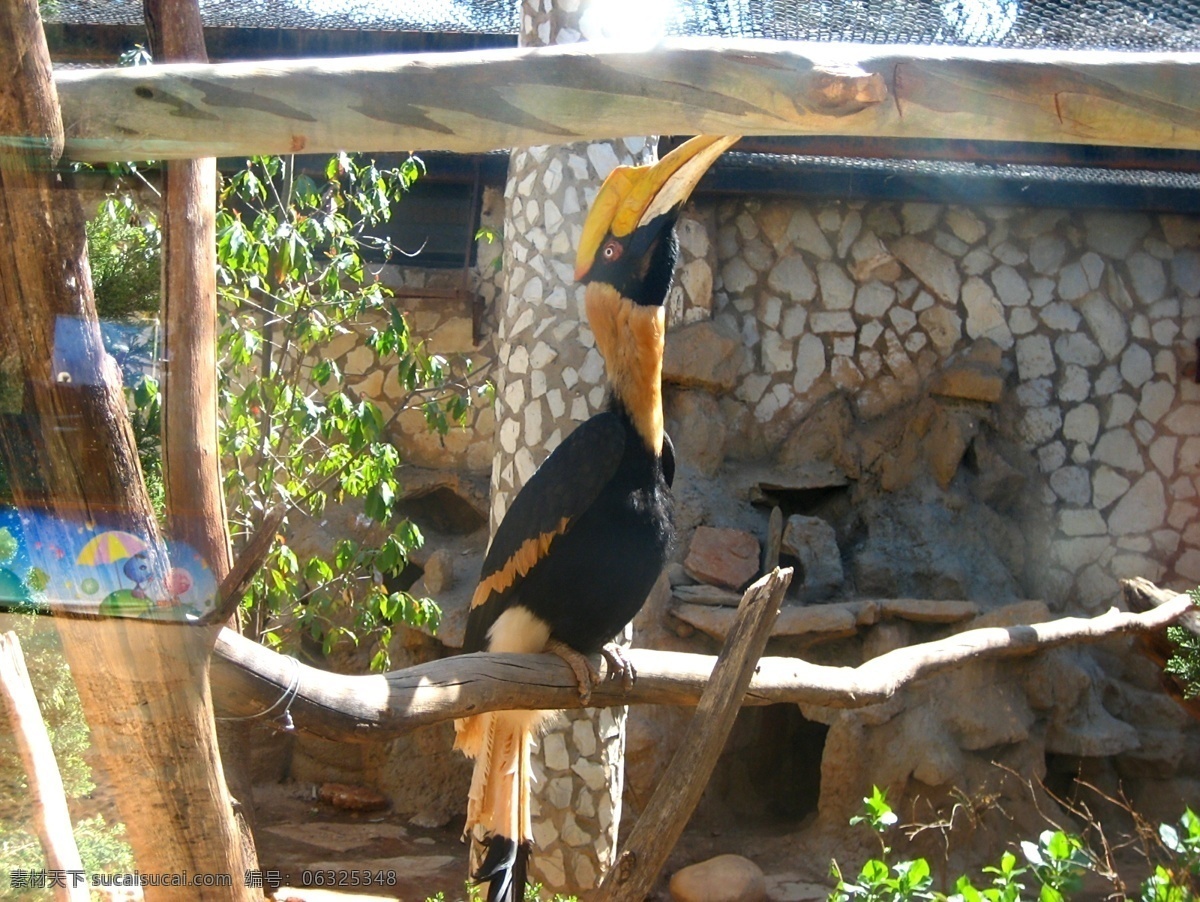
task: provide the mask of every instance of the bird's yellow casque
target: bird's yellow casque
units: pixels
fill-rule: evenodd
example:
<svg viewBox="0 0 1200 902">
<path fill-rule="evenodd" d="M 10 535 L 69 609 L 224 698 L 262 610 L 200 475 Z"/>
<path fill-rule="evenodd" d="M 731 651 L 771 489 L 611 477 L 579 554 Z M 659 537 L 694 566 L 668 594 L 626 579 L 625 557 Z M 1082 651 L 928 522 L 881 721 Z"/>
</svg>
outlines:
<svg viewBox="0 0 1200 902">
<path fill-rule="evenodd" d="M 661 372 L 665 333 L 665 302 L 676 251 L 672 231 L 678 211 L 709 167 L 737 138 L 702 136 L 684 143 L 654 165 L 616 168 L 601 186 L 585 221 L 574 275 L 585 284 L 586 313 L 605 365 L 609 391 L 608 409 L 585 421 L 555 449 L 512 502 L 488 550 L 468 618 L 464 650 L 523 653 L 554 651 L 571 664 L 586 697 L 596 673 L 585 656 L 602 650 L 612 667 L 621 664 L 612 651 L 603 648 L 637 613 L 664 566 L 674 533 L 670 487 L 674 471 L 673 448 L 662 427 Z M 521 902 L 532 841 L 529 804 L 530 748 L 544 712 L 496 711 L 456 721 L 456 747 L 475 759 L 465 833 L 481 844 L 472 853 L 474 879 L 488 884 L 487 902 Z"/>
</svg>

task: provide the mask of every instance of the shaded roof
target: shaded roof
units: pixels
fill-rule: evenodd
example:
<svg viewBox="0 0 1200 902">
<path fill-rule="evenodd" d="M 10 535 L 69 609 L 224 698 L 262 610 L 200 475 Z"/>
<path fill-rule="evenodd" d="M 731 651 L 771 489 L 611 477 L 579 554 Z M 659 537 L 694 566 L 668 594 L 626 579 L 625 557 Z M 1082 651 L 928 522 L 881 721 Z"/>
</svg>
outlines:
<svg viewBox="0 0 1200 902">
<path fill-rule="evenodd" d="M 981 46 L 1018 48 L 1200 51 L 1200 2 L 1193 0 L 882 0 L 643 0 L 635 5 L 641 20 L 661 22 L 664 35 L 776 38 L 790 40 Z M 518 0 L 199 0 L 205 26 L 265 29 L 342 29 L 516 36 L 519 28 Z M 99 25 L 141 25 L 142 0 L 51 0 L 44 14 L 48 22 Z"/>
</svg>

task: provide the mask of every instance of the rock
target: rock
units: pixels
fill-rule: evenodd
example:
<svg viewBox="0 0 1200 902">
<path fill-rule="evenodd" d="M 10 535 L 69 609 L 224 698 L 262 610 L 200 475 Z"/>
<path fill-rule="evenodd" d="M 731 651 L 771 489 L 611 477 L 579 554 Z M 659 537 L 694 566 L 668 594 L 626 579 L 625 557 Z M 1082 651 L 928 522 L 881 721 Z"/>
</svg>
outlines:
<svg viewBox="0 0 1200 902">
<path fill-rule="evenodd" d="M 801 582 L 801 597 L 806 601 L 822 600 L 835 594 L 845 581 L 835 530 L 829 523 L 818 517 L 795 515 L 788 518 L 783 535 L 781 550 L 798 560 L 801 570 L 794 582 Z"/>
<path fill-rule="evenodd" d="M 741 603 L 742 594 L 709 585 L 678 585 L 673 587 L 672 594 L 684 603 L 736 607 Z"/>
<path fill-rule="evenodd" d="M 961 280 L 952 258 L 931 245 L 909 235 L 905 235 L 891 243 L 890 252 L 923 283 L 932 293 L 946 304 L 953 305 L 958 304 Z"/>
<path fill-rule="evenodd" d="M 794 254 L 781 259 L 773 268 L 768 276 L 768 284 L 771 289 L 794 301 L 810 301 L 815 297 L 817 286 L 811 270 L 800 255 Z"/>
<path fill-rule="evenodd" d="M 978 432 L 978 418 L 969 411 L 958 410 L 939 405 L 933 414 L 923 446 L 924 455 L 934 477 L 942 488 L 947 488 L 958 471 L 968 447 Z"/>
<path fill-rule="evenodd" d="M 1162 480 L 1157 473 L 1149 472 L 1137 481 L 1121 499 L 1108 517 L 1109 532 L 1116 536 L 1147 532 L 1161 525 L 1166 519 L 1167 509 Z"/>
<path fill-rule="evenodd" d="M 872 625 L 879 620 L 880 602 L 869 600 L 806 606 L 785 605 L 781 610 L 772 628 L 771 637 L 806 638 L 814 642 L 854 636 L 860 626 Z M 737 611 L 731 607 L 688 604 L 679 604 L 672 611 L 673 616 L 719 641 L 724 641 L 736 618 Z"/>
<path fill-rule="evenodd" d="M 793 214 L 788 225 L 786 235 L 797 247 L 812 254 L 822 260 L 827 260 L 832 256 L 833 250 L 812 215 L 806 209 L 798 209 Z"/>
<path fill-rule="evenodd" d="M 760 902 L 767 899 L 764 873 L 755 863 L 741 856 L 725 854 L 678 870 L 671 878 L 669 888 L 671 899 L 677 902 Z"/>
<path fill-rule="evenodd" d="M 1030 262 L 1035 271 L 1043 275 L 1049 275 L 1057 271 L 1066 255 L 1067 248 L 1065 242 L 1058 236 L 1054 234 L 1046 234 L 1038 237 L 1031 242 L 1029 252 Z"/>
<path fill-rule="evenodd" d="M 1093 292 L 1084 299 L 1081 306 L 1081 311 L 1097 344 L 1109 360 L 1116 360 L 1125 348 L 1128 338 L 1128 328 L 1125 318 L 1117 308 L 1101 294 Z"/>
<path fill-rule="evenodd" d="M 1002 304 L 1007 307 L 1021 306 L 1028 303 L 1032 295 L 1028 286 L 1017 270 L 1005 263 L 991 272 L 991 282 Z"/>
<path fill-rule="evenodd" d="M 741 530 L 700 526 L 693 535 L 684 565 L 689 574 L 700 581 L 734 590 L 740 590 L 759 573 L 760 561 L 760 545 L 758 539 L 750 533 Z"/>
<path fill-rule="evenodd" d="M 1149 305 L 1163 297 L 1167 285 L 1166 274 L 1162 262 L 1144 252 L 1140 251 L 1130 256 L 1127 262 L 1134 293 L 1143 304 Z"/>
<path fill-rule="evenodd" d="M 848 478 L 858 478 L 860 469 L 856 451 L 850 442 L 854 423 L 854 415 L 849 402 L 844 395 L 836 394 L 820 404 L 803 420 L 797 424 L 781 445 L 777 457 L 778 464 L 787 469 L 826 475 L 825 485 L 845 484 Z"/>
<path fill-rule="evenodd" d="M 1004 387 L 1004 376 L 1001 368 L 1001 352 L 996 343 L 982 338 L 964 352 L 949 359 L 942 370 L 934 378 L 930 387 L 930 393 L 942 396 L 993 403 L 999 401 Z"/>
<path fill-rule="evenodd" d="M 319 799 L 340 809 L 358 811 L 373 811 L 388 808 L 388 799 L 379 791 L 367 786 L 335 783 L 325 783 L 319 789 Z"/>
<path fill-rule="evenodd" d="M 1081 442 L 1090 446 L 1097 438 L 1100 421 L 1098 409 L 1092 404 L 1083 404 L 1070 410 L 1064 418 L 1063 431 L 1064 438 L 1070 441 Z"/>
<path fill-rule="evenodd" d="M 1049 609 L 1044 601 L 1033 599 L 1027 599 L 1003 606 L 994 610 L 986 612 L 965 625 L 965 629 L 978 629 L 1017 626 L 1045 622 L 1051 618 Z"/>
<path fill-rule="evenodd" d="M 1016 355 L 1019 377 L 1024 380 L 1051 375 L 1057 370 L 1049 337 L 1042 335 L 1031 335 L 1016 341 Z"/>
<path fill-rule="evenodd" d="M 969 278 L 962 288 L 962 303 L 967 312 L 966 331 L 970 338 L 989 338 L 1005 347 L 1010 347 L 1012 343 L 1012 336 L 1007 324 L 1003 307 L 990 286 L 982 278 L 974 276 Z"/>
<path fill-rule="evenodd" d="M 854 283 L 845 273 L 842 267 L 832 262 L 823 261 L 817 265 L 817 273 L 823 307 L 827 310 L 844 310 L 850 308 L 854 299 L 855 287 Z"/>
<path fill-rule="evenodd" d="M 953 349 L 961 337 L 962 333 L 962 326 L 961 319 L 955 311 L 943 306 L 934 306 L 920 312 L 918 319 L 921 326 L 928 334 L 930 338 L 939 351 L 945 353 Z"/>
<path fill-rule="evenodd" d="M 689 463 L 704 475 L 713 475 L 720 466 L 724 458 L 728 434 L 728 427 L 716 399 L 708 392 L 696 390 L 679 390 L 668 393 L 666 406 L 667 428 L 673 442 L 678 459 Z"/>
<path fill-rule="evenodd" d="M 425 563 L 423 577 L 426 590 L 432 595 L 440 594 L 453 586 L 454 582 L 454 563 L 453 556 L 448 549 L 443 548 L 435 551 L 431 554 Z"/>
<path fill-rule="evenodd" d="M 1092 453 L 1094 459 L 1118 469 L 1137 472 L 1144 470 L 1144 463 L 1136 440 L 1132 433 L 1125 429 L 1111 429 L 1101 436 Z"/>
<path fill-rule="evenodd" d="M 1086 213 L 1084 220 L 1088 248 L 1116 259 L 1122 259 L 1128 256 L 1133 248 L 1149 230 L 1151 225 L 1149 218 L 1143 214 L 1115 213 Z"/>
<path fill-rule="evenodd" d="M 814 334 L 805 334 L 799 341 L 797 345 L 795 375 L 793 382 L 793 388 L 799 395 L 807 392 L 825 371 L 826 367 L 825 345 L 821 338 Z"/>
<path fill-rule="evenodd" d="M 691 324 L 668 333 L 663 364 L 663 381 L 687 386 L 703 388 L 715 392 L 731 391 L 737 384 L 745 352 L 740 336 L 716 322 L 710 321 Z"/>
<path fill-rule="evenodd" d="M 907 598 L 880 599 L 882 617 L 914 622 L 931 623 L 955 623 L 978 616 L 980 612 L 978 604 L 966 601 L 940 600 Z"/>
</svg>

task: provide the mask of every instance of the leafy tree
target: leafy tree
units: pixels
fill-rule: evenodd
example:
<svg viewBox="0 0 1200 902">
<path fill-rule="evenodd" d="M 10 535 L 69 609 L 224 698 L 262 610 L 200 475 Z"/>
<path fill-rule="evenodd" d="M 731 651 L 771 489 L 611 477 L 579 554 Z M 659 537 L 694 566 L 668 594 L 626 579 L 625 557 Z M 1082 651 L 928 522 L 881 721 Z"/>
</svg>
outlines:
<svg viewBox="0 0 1200 902">
<path fill-rule="evenodd" d="M 153 317 L 158 314 L 160 299 L 160 257 L 161 237 L 156 218 L 141 209 L 132 193 L 123 192 L 108 196 L 100 203 L 95 216 L 86 223 L 89 257 L 98 316 L 103 320 L 124 320 L 136 317 Z"/>
<path fill-rule="evenodd" d="M 443 433 L 465 419 L 472 396 L 484 390 L 468 359 L 450 359 L 430 352 L 411 332 L 389 289 L 369 274 L 362 252 L 371 247 L 388 257 L 395 251 L 385 239 L 371 238 L 370 229 L 389 219 L 393 206 L 423 171 L 420 159 L 411 156 L 392 169 L 340 153 L 318 175 L 298 170 L 293 158 L 255 157 L 224 183 L 217 223 L 218 282 L 222 313 L 219 369 L 225 485 L 232 533 L 240 540 L 256 532 L 269 510 L 283 503 L 291 513 L 320 515 L 329 499 L 359 498 L 369 519 L 390 528 L 378 548 L 342 539 L 331 554 L 301 560 L 281 535 L 243 602 L 267 642 L 276 644 L 302 631 L 321 644 L 326 653 L 342 638 L 357 642 L 370 635 L 378 645 L 372 666 L 385 668 L 393 622 L 436 626 L 439 613 L 434 603 L 388 587 L 423 539 L 416 525 L 405 519 L 392 523 L 398 492 L 399 453 L 388 431 L 404 409 L 421 408 L 429 427 Z M 400 397 L 388 418 L 374 400 L 356 395 L 325 350 L 332 338 L 348 334 L 360 335 L 376 366 L 388 373 Z"/>
<path fill-rule="evenodd" d="M 1177 626 L 1167 627 L 1167 636 L 1176 650 L 1165 668 L 1166 673 L 1176 677 L 1183 683 L 1185 695 L 1190 699 L 1200 695 L 1200 638 L 1185 628 Z M 1193 589 L 1190 593 L 1194 604 L 1200 605 L 1200 589 Z"/>
</svg>

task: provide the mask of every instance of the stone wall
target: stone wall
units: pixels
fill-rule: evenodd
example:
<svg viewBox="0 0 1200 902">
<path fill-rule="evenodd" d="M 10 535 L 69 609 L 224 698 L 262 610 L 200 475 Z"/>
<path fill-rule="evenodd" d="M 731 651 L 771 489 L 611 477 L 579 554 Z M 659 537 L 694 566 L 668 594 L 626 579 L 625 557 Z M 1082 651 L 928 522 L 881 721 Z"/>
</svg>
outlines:
<svg viewBox="0 0 1200 902">
<path fill-rule="evenodd" d="M 713 527 L 764 540 L 767 509 L 778 503 L 790 517 L 784 547 L 801 570 L 768 652 L 851 666 L 889 650 L 978 626 L 1032 623 L 1063 613 L 1093 613 L 1118 601 L 1118 579 L 1138 575 L 1184 590 L 1200 580 L 1196 482 L 1200 459 L 1200 386 L 1195 382 L 1196 340 L 1200 333 L 1200 220 L 1175 216 L 1002 207 L 975 209 L 920 204 L 734 199 L 701 205 L 692 222 L 710 222 L 708 257 L 701 240 L 691 256 L 713 266 L 712 300 L 692 299 L 667 341 L 667 421 L 682 463 L 676 486 L 682 539 L 667 591 L 657 594 L 637 622 L 646 645 L 712 651 L 732 620 L 737 553 L 723 564 L 709 548 Z M 1195 727 L 1158 691 L 1153 668 L 1118 641 L 1099 651 L 1075 649 L 935 678 L 884 705 L 851 712 L 804 706 L 805 722 L 829 728 L 823 743 L 806 749 L 821 758 L 818 815 L 805 839 L 811 849 L 845 840 L 844 827 L 873 781 L 888 786 L 897 805 L 927 822 L 948 815 L 963 798 L 981 805 L 970 826 L 955 822 L 963 861 L 996 846 L 1015 821 L 1022 830 L 1041 830 L 1037 808 L 1055 804 L 1028 785 L 1081 771 L 1113 793 L 1119 785 L 1147 812 L 1165 817 L 1196 784 Z M 678 735 L 679 713 L 638 710 L 631 715 L 627 788 L 644 801 Z M 750 808 L 744 744 L 722 763 L 700 817 Z"/>
<path fill-rule="evenodd" d="M 715 205 L 718 274 L 714 286 L 711 345 L 736 337 L 741 348 L 714 348 L 717 358 L 737 365 L 736 378 L 703 385 L 722 413 L 724 432 L 689 454 L 706 473 L 731 461 L 787 463 L 798 425 L 837 393 L 849 400 L 856 423 L 876 422 L 933 394 L 957 402 L 987 400 L 997 430 L 1024 450 L 1044 478 L 1034 491 L 1055 525 L 1053 560 L 1026 590 L 1055 601 L 1074 599 L 1089 609 L 1114 601 L 1119 577 L 1140 575 L 1181 587 L 1200 580 L 1200 528 L 1196 524 L 1195 480 L 1200 462 L 1200 389 L 1193 376 L 1200 323 L 1200 222 L 1177 217 L 1009 208 L 970 209 L 924 204 L 811 204 L 738 200 Z M 684 386 L 700 381 L 684 370 L 674 377 Z M 842 461 L 843 476 L 862 477 Z"/>
</svg>

